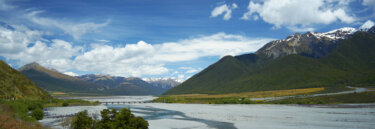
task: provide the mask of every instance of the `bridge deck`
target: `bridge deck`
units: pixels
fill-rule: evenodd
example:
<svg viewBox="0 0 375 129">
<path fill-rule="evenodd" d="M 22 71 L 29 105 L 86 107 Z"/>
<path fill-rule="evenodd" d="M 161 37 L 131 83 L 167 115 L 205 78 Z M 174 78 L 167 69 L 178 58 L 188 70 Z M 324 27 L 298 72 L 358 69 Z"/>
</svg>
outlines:
<svg viewBox="0 0 375 129">
<path fill-rule="evenodd" d="M 108 102 L 101 102 L 101 103 L 106 105 L 111 104 L 129 104 L 144 103 L 153 103 L 150 101 L 110 101 Z"/>
</svg>

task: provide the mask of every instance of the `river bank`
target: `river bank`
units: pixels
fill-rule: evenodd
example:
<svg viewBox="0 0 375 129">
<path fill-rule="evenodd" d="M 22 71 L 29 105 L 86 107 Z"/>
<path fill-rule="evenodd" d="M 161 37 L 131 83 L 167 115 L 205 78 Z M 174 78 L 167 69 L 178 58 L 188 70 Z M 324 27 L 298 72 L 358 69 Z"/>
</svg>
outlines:
<svg viewBox="0 0 375 129">
<path fill-rule="evenodd" d="M 375 119 L 375 103 L 365 104 L 340 104 L 298 105 L 290 104 L 286 105 L 282 104 L 222 104 L 187 104 L 165 103 L 135 103 L 131 104 L 116 104 L 92 106 L 53 107 L 46 108 L 51 116 L 58 115 L 66 115 L 75 113 L 85 109 L 92 115 L 99 114 L 101 109 L 114 109 L 129 108 L 136 116 L 140 116 L 146 119 L 150 125 L 150 129 L 192 128 L 196 129 L 205 128 L 230 129 L 267 128 L 279 128 L 283 129 L 304 128 L 351 128 L 371 128 L 374 126 L 373 122 Z M 151 96 L 116 96 L 118 97 L 111 96 L 110 98 L 106 97 L 85 97 L 85 100 L 94 101 L 137 101 L 141 100 L 148 101 L 156 98 Z M 48 125 L 54 128 L 62 128 L 61 123 L 63 119 L 58 118 L 47 117 L 39 122 L 44 125 Z"/>
<path fill-rule="evenodd" d="M 370 88 L 352 87 L 346 87 L 333 90 L 328 88 L 310 88 L 302 89 L 280 90 L 268 91 L 250 92 L 227 94 L 212 95 L 204 94 L 197 94 L 175 95 L 170 95 L 160 96 L 159 98 L 152 100 L 153 102 L 172 103 L 185 103 L 208 104 L 326 104 L 349 103 L 370 103 L 375 102 L 375 90 Z"/>
</svg>

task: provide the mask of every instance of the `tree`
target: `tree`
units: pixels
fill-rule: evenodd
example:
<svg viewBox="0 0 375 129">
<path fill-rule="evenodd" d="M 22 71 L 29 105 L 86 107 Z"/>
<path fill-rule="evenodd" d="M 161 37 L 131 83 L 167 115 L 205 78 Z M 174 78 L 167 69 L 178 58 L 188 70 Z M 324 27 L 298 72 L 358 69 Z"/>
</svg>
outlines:
<svg viewBox="0 0 375 129">
<path fill-rule="evenodd" d="M 148 123 L 148 122 L 141 117 L 136 117 L 131 113 L 129 109 L 124 108 L 119 111 L 119 112 L 114 109 L 110 110 L 109 109 L 105 109 L 101 111 L 101 115 L 102 119 L 98 121 L 94 120 L 90 117 L 87 115 L 87 111 L 86 110 L 78 113 L 73 119 L 73 121 L 71 125 L 71 128 L 76 129 L 86 129 L 90 128 L 107 129 L 148 129 L 149 124 Z"/>
<path fill-rule="evenodd" d="M 123 127 L 124 128 L 128 128 L 132 127 L 136 123 L 132 121 L 131 122 L 131 118 L 135 118 L 134 117 L 133 113 L 132 115 L 129 109 L 125 108 L 123 108 L 116 116 L 114 120 L 114 126 L 117 128 Z"/>
<path fill-rule="evenodd" d="M 141 117 L 136 117 L 135 120 L 136 120 L 135 124 L 136 122 L 135 126 L 136 124 L 135 128 L 138 129 L 148 129 L 149 124 L 148 123 L 148 122 Z"/>
<path fill-rule="evenodd" d="M 113 119 L 112 118 L 113 114 L 112 113 L 109 109 L 105 109 L 101 111 L 101 118 L 102 118 L 99 122 L 98 121 L 99 125 L 98 124 L 99 128 L 104 129 L 109 129 L 113 128 L 112 123 Z"/>
<path fill-rule="evenodd" d="M 117 115 L 114 120 L 114 124 L 115 128 L 119 128 L 136 129 L 148 129 L 148 125 L 149 126 L 147 121 L 140 117 L 136 117 L 131 113 L 129 109 L 125 108 L 123 108 Z"/>
<path fill-rule="evenodd" d="M 93 121 L 91 117 L 88 116 L 88 114 L 87 110 L 86 110 L 79 112 L 74 118 L 73 116 L 73 120 L 71 126 L 72 129 L 88 129 L 93 128 L 94 121 Z"/>
</svg>

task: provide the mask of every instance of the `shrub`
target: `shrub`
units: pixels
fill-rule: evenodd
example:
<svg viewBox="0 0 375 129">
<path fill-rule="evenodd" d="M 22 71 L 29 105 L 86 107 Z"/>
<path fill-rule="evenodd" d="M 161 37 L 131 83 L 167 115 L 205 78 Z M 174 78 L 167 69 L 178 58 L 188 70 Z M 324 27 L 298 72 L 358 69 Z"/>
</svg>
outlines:
<svg viewBox="0 0 375 129">
<path fill-rule="evenodd" d="M 63 102 L 62 105 L 64 107 L 69 106 L 69 103 L 67 102 Z"/>
<path fill-rule="evenodd" d="M 43 109 L 43 104 L 40 102 L 29 102 L 28 106 L 28 110 L 30 111 L 40 108 L 38 109 Z"/>
<path fill-rule="evenodd" d="M 39 120 L 43 119 L 44 115 L 44 113 L 42 109 L 38 108 L 36 109 L 35 109 L 31 112 L 31 116 L 37 120 Z"/>
</svg>

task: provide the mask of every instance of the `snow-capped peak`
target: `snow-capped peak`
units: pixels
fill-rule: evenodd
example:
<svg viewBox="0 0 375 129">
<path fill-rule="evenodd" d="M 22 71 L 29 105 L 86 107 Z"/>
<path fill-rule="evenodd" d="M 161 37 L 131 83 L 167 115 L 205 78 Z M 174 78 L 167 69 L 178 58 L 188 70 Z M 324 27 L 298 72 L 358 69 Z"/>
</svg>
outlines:
<svg viewBox="0 0 375 129">
<path fill-rule="evenodd" d="M 347 36 L 352 34 L 357 31 L 355 30 L 357 29 L 349 27 L 345 27 L 343 28 L 337 29 L 327 32 L 323 33 L 313 32 L 312 34 L 318 38 L 328 38 L 334 40 L 340 39 L 344 39 L 348 37 Z"/>
<path fill-rule="evenodd" d="M 355 32 L 357 30 L 355 28 L 349 27 L 344 27 L 342 28 L 333 30 L 325 33 L 325 34 L 338 33 L 346 33 L 351 34 Z"/>
<path fill-rule="evenodd" d="M 181 83 L 185 80 L 175 78 L 173 77 L 168 78 L 166 77 L 158 77 L 160 78 L 157 77 L 153 78 L 143 78 L 141 79 L 147 82 L 150 82 L 163 81 L 171 80 Z"/>
<path fill-rule="evenodd" d="M 373 27 L 375 24 L 373 21 L 369 20 L 367 20 L 364 24 L 359 27 L 360 30 L 365 31 L 366 31 Z"/>
</svg>

